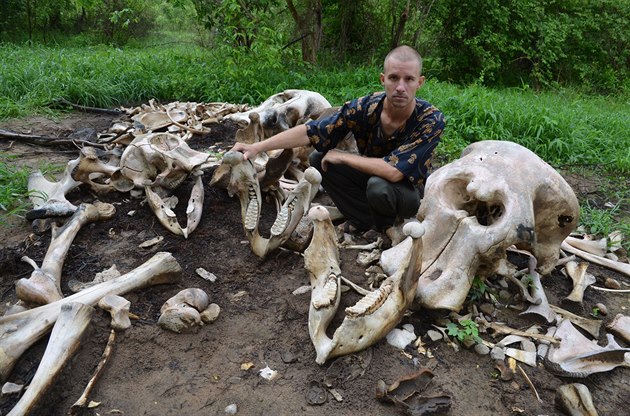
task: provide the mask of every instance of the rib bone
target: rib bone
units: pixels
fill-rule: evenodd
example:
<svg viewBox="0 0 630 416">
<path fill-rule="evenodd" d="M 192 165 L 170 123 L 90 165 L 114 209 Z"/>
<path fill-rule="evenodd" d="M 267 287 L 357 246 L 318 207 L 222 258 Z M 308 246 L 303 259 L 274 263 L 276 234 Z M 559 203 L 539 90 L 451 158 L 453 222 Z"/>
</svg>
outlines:
<svg viewBox="0 0 630 416">
<path fill-rule="evenodd" d="M 578 256 L 593 263 L 606 267 L 624 274 L 627 276 L 630 276 L 630 264 L 612 260 L 602 257 L 597 256 L 574 247 L 566 242 L 562 242 L 561 246 L 562 250 L 569 252 Z"/>
<path fill-rule="evenodd" d="M 53 235 L 50 245 L 40 268 L 31 260 L 27 258 L 22 258 L 33 266 L 34 270 L 29 279 L 20 279 L 16 284 L 17 296 L 23 301 L 38 304 L 47 304 L 62 299 L 63 295 L 61 289 L 61 271 L 69 249 L 75 237 L 83 225 L 92 222 L 112 218 L 116 210 L 113 205 L 98 202 L 94 204 L 81 204 L 70 220 L 61 228 L 53 231 Z"/>
<path fill-rule="evenodd" d="M 92 306 L 96 304 L 100 299 L 109 294 L 123 294 L 144 287 L 172 282 L 181 275 L 182 270 L 176 260 L 170 253 L 160 252 L 134 270 L 115 279 L 87 288 L 76 294 L 46 305 L 11 315 L 0 317 L 0 382 L 4 382 L 8 376 L 18 358 L 33 344 L 48 332 L 58 318 L 62 305 L 77 302 Z"/>
<path fill-rule="evenodd" d="M 81 337 L 90 322 L 94 309 L 82 303 L 72 302 L 61 306 L 57 321 L 54 325 L 46 350 L 31 383 L 25 393 L 7 416 L 15 416 L 26 415 L 30 412 L 53 382 L 56 377 L 67 361 L 74 353 L 79 346 Z"/>
</svg>

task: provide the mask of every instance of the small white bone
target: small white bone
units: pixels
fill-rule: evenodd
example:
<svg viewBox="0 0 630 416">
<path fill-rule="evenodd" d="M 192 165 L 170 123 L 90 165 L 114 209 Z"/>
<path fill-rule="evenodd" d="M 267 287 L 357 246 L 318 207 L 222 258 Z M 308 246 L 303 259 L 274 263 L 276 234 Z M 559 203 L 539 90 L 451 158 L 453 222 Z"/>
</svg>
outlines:
<svg viewBox="0 0 630 416">
<path fill-rule="evenodd" d="M 568 235 L 564 241 L 568 244 L 583 251 L 590 253 L 597 256 L 603 257 L 608 250 L 607 239 L 603 238 L 599 240 L 579 239 Z"/>
<path fill-rule="evenodd" d="M 565 298 L 571 301 L 579 303 L 582 303 L 584 292 L 586 288 L 596 282 L 596 278 L 591 274 L 587 273 L 588 263 L 584 262 L 569 261 L 565 265 L 566 274 L 573 280 L 573 291 Z"/>
<path fill-rule="evenodd" d="M 43 175 L 41 171 L 36 171 L 29 176 L 28 185 L 29 196 L 34 208 L 26 214 L 27 220 L 32 220 L 37 218 L 56 217 L 63 217 L 71 215 L 78 208 L 66 199 L 65 195 L 73 189 L 82 184 L 72 178 L 72 172 L 79 164 L 81 158 L 77 158 L 68 162 L 63 175 L 58 182 L 52 182 L 47 180 Z"/>
<path fill-rule="evenodd" d="M 597 256 L 592 254 L 576 248 L 565 242 L 564 241 L 561 245 L 562 250 L 569 252 L 591 262 L 608 268 L 617 271 L 626 275 L 630 277 L 630 264 L 611 260 L 606 258 Z"/>
<path fill-rule="evenodd" d="M 571 383 L 573 384 L 562 385 L 556 389 L 555 406 L 566 414 L 578 416 L 598 416 L 598 413 L 594 406 L 590 392 L 585 384 L 577 383 Z"/>
<path fill-rule="evenodd" d="M 129 315 L 130 303 L 127 299 L 117 295 L 106 295 L 98 302 L 98 306 L 104 310 L 110 313 L 112 319 L 111 322 L 111 327 L 116 330 L 120 331 L 125 330 L 131 326 Z"/>
</svg>

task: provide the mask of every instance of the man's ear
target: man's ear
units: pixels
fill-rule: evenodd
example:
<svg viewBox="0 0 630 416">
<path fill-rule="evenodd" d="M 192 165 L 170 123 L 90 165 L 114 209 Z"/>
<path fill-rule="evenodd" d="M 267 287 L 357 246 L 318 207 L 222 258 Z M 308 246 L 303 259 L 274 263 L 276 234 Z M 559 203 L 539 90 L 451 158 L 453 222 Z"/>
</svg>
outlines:
<svg viewBox="0 0 630 416">
<path fill-rule="evenodd" d="M 384 73 L 381 73 L 380 75 L 380 79 L 381 85 L 384 85 L 385 79 L 385 77 Z"/>
<path fill-rule="evenodd" d="M 419 83 L 419 87 L 423 87 L 422 86 L 425 82 L 425 76 L 420 76 L 418 80 Z"/>
</svg>

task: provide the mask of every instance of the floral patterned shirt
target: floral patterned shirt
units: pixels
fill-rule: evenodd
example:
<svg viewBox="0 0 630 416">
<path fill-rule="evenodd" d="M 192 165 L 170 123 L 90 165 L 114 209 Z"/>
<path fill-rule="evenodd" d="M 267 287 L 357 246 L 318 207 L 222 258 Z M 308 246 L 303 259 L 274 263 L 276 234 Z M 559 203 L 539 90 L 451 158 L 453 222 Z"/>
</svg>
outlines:
<svg viewBox="0 0 630 416">
<path fill-rule="evenodd" d="M 378 92 L 345 103 L 338 112 L 320 120 L 312 120 L 306 123 L 308 136 L 311 143 L 318 151 L 325 152 L 336 147 L 339 142 L 351 131 L 354 135 L 360 155 L 371 157 L 380 157 L 400 171 L 416 186 L 423 186 L 431 167 L 432 152 L 438 144 L 445 124 L 443 114 L 435 107 L 423 100 L 416 98 L 416 106 L 413 113 L 402 127 L 395 131 L 390 138 L 386 138 L 381 128 L 381 114 L 385 97 L 385 92 Z"/>
</svg>

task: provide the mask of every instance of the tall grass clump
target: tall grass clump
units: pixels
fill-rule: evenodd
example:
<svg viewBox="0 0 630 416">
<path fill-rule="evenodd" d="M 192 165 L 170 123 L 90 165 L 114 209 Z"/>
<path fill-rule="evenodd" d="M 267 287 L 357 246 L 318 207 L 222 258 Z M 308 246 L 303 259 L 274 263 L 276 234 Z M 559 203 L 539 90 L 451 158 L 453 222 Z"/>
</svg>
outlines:
<svg viewBox="0 0 630 416">
<path fill-rule="evenodd" d="M 27 182 L 29 174 L 29 170 L 24 167 L 18 167 L 11 162 L 13 157 L 0 153 L 0 225 L 5 224 L 8 217 L 14 215 L 18 215 L 26 210 L 28 193 L 27 186 Z"/>
<path fill-rule="evenodd" d="M 131 106 L 154 99 L 164 102 L 175 100 L 206 102 L 215 101 L 256 105 L 275 93 L 288 89 L 308 89 L 321 93 L 334 105 L 340 105 L 347 100 L 382 88 L 378 80 L 383 62 L 379 59 L 359 65 L 331 62 L 321 66 L 314 66 L 301 62 L 296 49 L 281 50 L 267 47 L 247 49 L 231 48 L 225 45 L 207 49 L 187 42 L 164 45 L 118 48 L 107 46 L 55 47 L 0 44 L 0 119 L 44 111 L 59 97 L 83 105 L 99 107 Z M 630 114 L 627 97 L 585 96 L 569 89 L 536 93 L 526 88 L 493 89 L 477 85 L 459 86 L 430 78 L 418 94 L 435 105 L 446 115 L 447 125 L 439 151 L 449 159 L 455 158 L 470 143 L 482 140 L 509 140 L 522 144 L 553 165 L 600 165 L 613 172 L 630 173 Z"/>
</svg>

